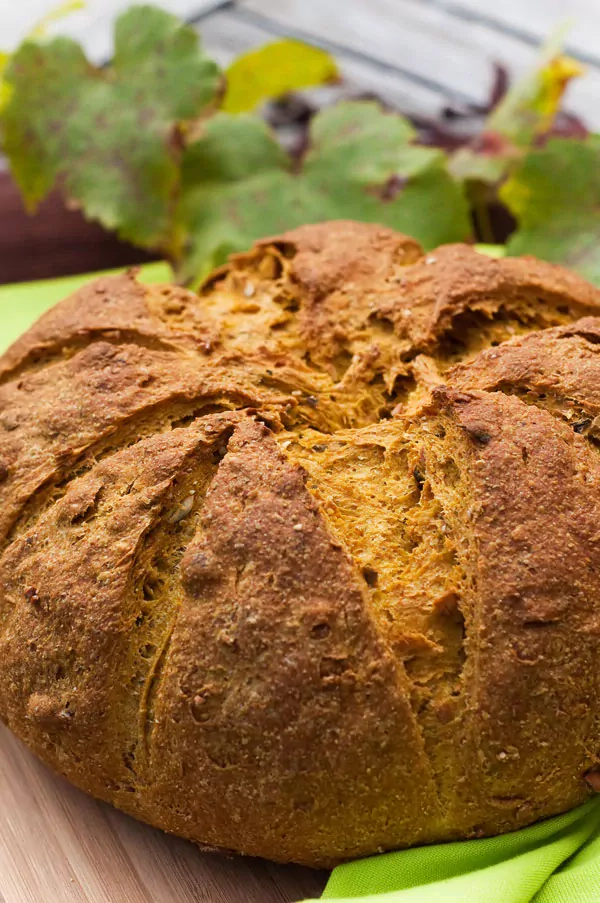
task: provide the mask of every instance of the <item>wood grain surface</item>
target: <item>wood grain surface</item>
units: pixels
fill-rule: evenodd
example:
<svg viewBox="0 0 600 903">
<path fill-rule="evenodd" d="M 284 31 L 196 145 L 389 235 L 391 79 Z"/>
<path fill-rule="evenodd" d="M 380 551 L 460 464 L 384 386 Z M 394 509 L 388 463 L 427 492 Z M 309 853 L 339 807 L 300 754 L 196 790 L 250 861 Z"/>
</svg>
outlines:
<svg viewBox="0 0 600 903">
<path fill-rule="evenodd" d="M 0 726 L 0 903 L 289 903 L 320 895 L 327 877 L 325 873 L 293 866 L 278 866 L 264 861 L 202 853 L 191 844 L 141 824 L 106 805 L 89 798 L 49 771 L 5 728 Z"/>
<path fill-rule="evenodd" d="M 153 258 L 140 249 L 119 241 L 114 235 L 105 231 L 97 224 L 86 221 L 80 212 L 67 208 L 57 193 L 52 193 L 40 206 L 36 216 L 31 216 L 26 213 L 17 187 L 7 172 L 0 171 L 0 283 L 5 284 L 94 271 L 145 262 Z"/>
</svg>

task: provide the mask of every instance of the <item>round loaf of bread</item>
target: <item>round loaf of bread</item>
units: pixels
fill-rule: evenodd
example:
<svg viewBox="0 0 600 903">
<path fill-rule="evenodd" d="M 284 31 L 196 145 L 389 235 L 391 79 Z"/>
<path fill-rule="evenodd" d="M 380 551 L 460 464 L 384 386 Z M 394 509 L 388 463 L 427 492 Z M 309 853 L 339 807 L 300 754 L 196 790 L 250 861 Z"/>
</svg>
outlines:
<svg viewBox="0 0 600 903">
<path fill-rule="evenodd" d="M 416 242 L 382 227 L 334 221 L 261 242 L 212 275 L 197 295 L 173 286 L 145 287 L 132 274 L 98 279 L 47 313 L 0 360 L 0 717 L 41 759 L 82 789 L 146 821 L 205 846 L 319 866 L 404 846 L 506 832 L 577 805 L 600 783 L 600 706 L 597 699 L 600 638 L 600 450 L 600 292 L 564 269 L 530 259 L 492 260 L 463 245 L 445 246 L 425 256 Z"/>
</svg>

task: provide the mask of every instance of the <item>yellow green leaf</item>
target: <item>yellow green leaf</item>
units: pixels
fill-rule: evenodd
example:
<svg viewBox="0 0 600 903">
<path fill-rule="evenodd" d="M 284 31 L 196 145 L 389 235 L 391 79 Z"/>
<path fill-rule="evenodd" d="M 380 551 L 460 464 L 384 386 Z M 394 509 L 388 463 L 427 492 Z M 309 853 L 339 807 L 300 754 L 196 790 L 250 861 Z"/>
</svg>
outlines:
<svg viewBox="0 0 600 903">
<path fill-rule="evenodd" d="M 74 12 L 85 8 L 85 0 L 64 0 L 42 17 L 28 34 L 27 37 L 31 39 L 38 39 L 44 37 L 50 25 Z"/>
<path fill-rule="evenodd" d="M 227 89 L 222 108 L 225 112 L 238 113 L 253 110 L 263 101 L 281 96 L 286 93 L 335 81 L 339 78 L 338 70 L 334 59 L 325 51 L 293 39 L 282 39 L 269 44 L 238 57 L 226 72 Z"/>
<path fill-rule="evenodd" d="M 11 86 L 6 81 L 4 77 L 5 71 L 10 59 L 10 54 L 6 52 L 0 51 L 0 114 L 10 100 L 11 92 Z"/>
<path fill-rule="evenodd" d="M 500 182 L 521 160 L 524 153 L 533 147 L 539 137 L 549 133 L 560 108 L 563 96 L 571 80 L 582 75 L 584 71 L 580 63 L 561 53 L 565 30 L 563 26 L 556 30 L 541 50 L 536 68 L 514 84 L 487 118 L 481 133 L 470 145 L 459 149 L 450 158 L 449 169 L 454 177 L 463 181 L 493 185 Z"/>
<path fill-rule="evenodd" d="M 513 86 L 491 114 L 486 124 L 485 131 L 499 134 L 510 140 L 516 147 L 529 147 L 537 136 L 549 130 L 559 109 L 565 91 L 571 80 L 582 75 L 584 71 L 583 67 L 575 60 L 560 53 L 565 29 L 559 29 L 548 41 L 542 49 L 538 66 Z"/>
</svg>

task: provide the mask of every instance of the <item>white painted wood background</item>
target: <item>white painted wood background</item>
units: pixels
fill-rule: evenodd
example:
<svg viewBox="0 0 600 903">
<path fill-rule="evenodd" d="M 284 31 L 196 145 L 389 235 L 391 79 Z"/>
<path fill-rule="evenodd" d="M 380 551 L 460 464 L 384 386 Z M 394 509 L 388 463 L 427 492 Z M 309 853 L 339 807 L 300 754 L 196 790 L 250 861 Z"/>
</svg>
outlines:
<svg viewBox="0 0 600 903">
<path fill-rule="evenodd" d="M 352 91 L 374 91 L 407 112 L 436 117 L 448 103 L 483 102 L 488 94 L 495 62 L 504 63 L 515 76 L 534 64 L 537 45 L 568 15 L 573 23 L 567 50 L 588 64 L 588 75 L 571 89 L 567 106 L 600 131 L 600 0 L 477 0 L 229 0 L 164 0 L 159 4 L 198 25 L 208 50 L 224 65 L 241 52 L 288 33 L 333 50 Z M 325 877 L 304 869 L 275 866 L 260 862 L 202 855 L 191 845 L 163 835 L 89 799 L 49 773 L 4 729 L 0 729 L 0 903 L 211 903 L 286 903 L 319 894 Z M 89 0 L 86 9 L 60 22 L 59 30 L 80 38 L 95 61 L 109 59 L 112 20 L 129 0 Z M 11 49 L 56 0 L 0 0 L 0 48 Z"/>
<path fill-rule="evenodd" d="M 569 88 L 568 108 L 582 116 L 590 127 L 600 130 L 600 0 L 454 0 L 162 0 L 157 3 L 197 25 L 209 50 L 225 65 L 235 54 L 284 34 L 293 34 L 333 50 L 351 87 L 380 94 L 408 112 L 434 116 L 448 103 L 483 102 L 488 94 L 495 61 L 505 64 L 512 75 L 520 75 L 534 64 L 537 46 L 556 26 L 567 21 L 572 25 L 567 37 L 567 50 L 587 64 L 587 75 Z M 129 0 L 88 0 L 84 9 L 61 21 L 55 28 L 83 40 L 91 57 L 98 61 L 109 58 L 111 47 L 111 24 L 115 15 L 129 4 Z M 0 0 L 0 47 L 11 48 L 56 0 Z"/>
</svg>

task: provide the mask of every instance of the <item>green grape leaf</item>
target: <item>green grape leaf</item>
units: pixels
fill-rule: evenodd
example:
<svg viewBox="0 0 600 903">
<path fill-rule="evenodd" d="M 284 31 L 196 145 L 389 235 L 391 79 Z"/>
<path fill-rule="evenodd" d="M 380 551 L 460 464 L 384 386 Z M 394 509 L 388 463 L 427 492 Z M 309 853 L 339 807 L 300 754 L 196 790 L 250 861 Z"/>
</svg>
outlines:
<svg viewBox="0 0 600 903">
<path fill-rule="evenodd" d="M 500 197 L 517 219 L 518 227 L 508 243 L 508 254 L 530 254 L 569 266 L 593 282 L 600 283 L 600 136 L 591 136 L 585 140 L 553 139 L 543 148 L 527 154 L 501 190 Z"/>
<path fill-rule="evenodd" d="M 290 92 L 337 81 L 339 77 L 336 61 L 326 51 L 293 39 L 281 39 L 239 56 L 226 71 L 227 88 L 222 107 L 225 112 L 239 113 L 253 110 L 265 100 L 273 99 Z"/>
<path fill-rule="evenodd" d="M 28 208 L 32 210 L 59 180 L 68 201 L 84 210 L 84 214 L 139 245 L 168 249 L 172 243 L 172 210 L 179 183 L 181 132 L 187 121 L 196 119 L 215 98 L 220 76 L 216 65 L 201 52 L 196 32 L 167 13 L 150 6 L 132 6 L 116 22 L 114 61 L 109 69 L 97 69 L 87 61 L 79 45 L 67 38 L 57 38 L 45 44 L 27 40 L 13 55 L 4 74 L 11 93 L 3 113 L 4 148 Z"/>
<path fill-rule="evenodd" d="M 335 105 L 315 116 L 311 126 L 309 151 L 298 165 L 283 151 L 265 124 L 252 116 L 221 113 L 206 121 L 202 136 L 188 147 L 184 156 L 182 195 L 177 221 L 188 237 L 182 277 L 196 279 L 225 259 L 228 253 L 246 248 L 253 240 L 306 223 L 345 218 L 382 223 L 412 235 L 429 248 L 444 242 L 464 240 L 471 233 L 468 210 L 462 187 L 446 172 L 444 155 L 440 151 L 412 146 L 413 129 L 400 115 L 383 112 L 376 103 L 356 102 Z"/>
<path fill-rule="evenodd" d="M 323 171 L 328 179 L 333 171 L 342 170 L 350 174 L 351 181 L 368 186 L 383 180 L 396 173 L 406 177 L 417 174 L 431 165 L 444 159 L 443 152 L 435 148 L 418 147 L 410 143 L 416 136 L 414 128 L 404 117 L 395 113 L 385 113 L 376 102 L 341 102 L 326 109 L 315 117 L 311 125 L 310 148 L 304 164 L 305 174 L 308 170 L 317 177 Z"/>
</svg>

